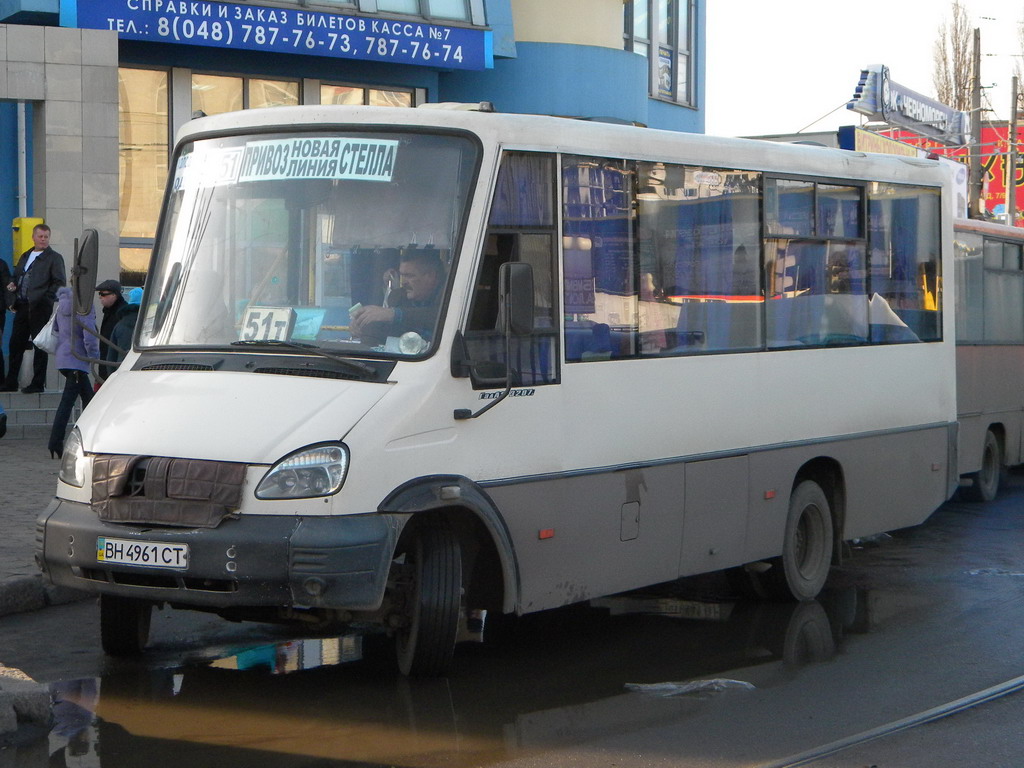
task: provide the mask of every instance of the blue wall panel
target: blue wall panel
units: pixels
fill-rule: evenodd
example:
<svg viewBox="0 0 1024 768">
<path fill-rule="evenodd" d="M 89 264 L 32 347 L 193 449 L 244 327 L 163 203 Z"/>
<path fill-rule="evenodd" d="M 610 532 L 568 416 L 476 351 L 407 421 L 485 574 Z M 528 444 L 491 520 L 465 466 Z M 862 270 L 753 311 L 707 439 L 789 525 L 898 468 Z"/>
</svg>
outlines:
<svg viewBox="0 0 1024 768">
<path fill-rule="evenodd" d="M 441 75 L 439 100 L 468 102 L 491 101 L 499 112 L 566 115 L 576 117 L 609 117 L 677 131 L 699 132 L 703 130 L 703 117 L 697 110 L 654 101 L 647 97 L 648 59 L 626 51 L 592 46 L 520 42 L 516 44 L 517 56 L 514 60 L 495 60 L 495 69 L 487 72 L 454 72 Z"/>
<path fill-rule="evenodd" d="M 15 102 L 0 102 L 0 189 L 3 193 L 0 197 L 0 222 L 4 236 L 0 238 L 0 255 L 10 266 L 12 259 L 11 221 L 18 215 L 17 198 L 18 191 L 17 154 L 17 127 L 16 106 Z"/>
<path fill-rule="evenodd" d="M 13 221 L 18 215 L 18 152 L 17 103 L 12 101 L 0 101 L 0 192 L 0 256 L 10 267 L 18 254 L 13 254 Z M 27 168 L 28 172 L 27 185 L 28 215 L 32 217 L 32 106 L 30 102 L 25 109 Z M 7 315 L 2 342 L 6 355 L 12 324 L 11 316 Z"/>
<path fill-rule="evenodd" d="M 604 116 L 640 121 L 644 108 L 646 86 L 638 87 L 641 82 L 646 82 L 646 60 L 624 51 L 590 46 L 520 42 L 516 44 L 517 57 L 513 60 L 495 60 L 495 69 L 487 72 L 452 72 L 441 76 L 440 101 L 492 101 L 498 111 L 579 116 Z"/>
</svg>

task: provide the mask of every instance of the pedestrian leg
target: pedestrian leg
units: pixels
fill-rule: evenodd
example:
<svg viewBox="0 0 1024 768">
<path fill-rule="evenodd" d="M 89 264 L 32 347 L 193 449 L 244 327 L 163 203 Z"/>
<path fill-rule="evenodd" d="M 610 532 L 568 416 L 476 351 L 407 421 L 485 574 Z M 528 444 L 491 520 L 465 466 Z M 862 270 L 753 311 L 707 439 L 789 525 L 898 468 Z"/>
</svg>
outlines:
<svg viewBox="0 0 1024 768">
<path fill-rule="evenodd" d="M 75 374 L 79 372 L 69 369 L 61 369 L 61 373 L 65 378 L 63 393 L 55 415 L 48 444 L 48 448 L 52 458 L 58 458 L 62 456 L 63 447 L 66 436 L 67 427 L 74 404 L 79 395 L 79 390 Z"/>
<path fill-rule="evenodd" d="M 2 391 L 17 391 L 20 370 L 24 353 L 30 340 L 29 308 L 27 304 L 19 304 L 16 308 L 13 321 L 9 347 L 9 354 L 7 374 Z"/>
</svg>

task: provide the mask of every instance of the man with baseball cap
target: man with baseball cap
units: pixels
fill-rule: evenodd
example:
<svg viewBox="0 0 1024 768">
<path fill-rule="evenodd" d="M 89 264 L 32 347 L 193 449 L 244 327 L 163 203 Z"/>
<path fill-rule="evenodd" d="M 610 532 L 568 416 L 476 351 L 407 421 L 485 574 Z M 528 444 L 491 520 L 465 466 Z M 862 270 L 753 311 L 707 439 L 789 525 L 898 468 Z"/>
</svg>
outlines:
<svg viewBox="0 0 1024 768">
<path fill-rule="evenodd" d="M 104 360 L 108 358 L 109 341 L 118 322 L 121 309 L 127 304 L 122 294 L 122 286 L 117 280 L 109 279 L 99 283 L 96 289 L 102 308 L 102 320 L 99 331 L 101 336 L 99 357 Z M 100 379 L 104 380 L 116 369 L 112 366 L 98 365 L 98 371 Z"/>
</svg>

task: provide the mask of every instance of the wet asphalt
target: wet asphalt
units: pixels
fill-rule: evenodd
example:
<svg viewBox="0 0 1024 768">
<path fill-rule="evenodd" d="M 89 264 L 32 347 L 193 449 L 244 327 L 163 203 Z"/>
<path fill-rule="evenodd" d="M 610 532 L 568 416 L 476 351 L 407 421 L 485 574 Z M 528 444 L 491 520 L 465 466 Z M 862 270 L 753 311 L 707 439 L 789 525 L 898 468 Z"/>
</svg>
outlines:
<svg viewBox="0 0 1024 768">
<path fill-rule="evenodd" d="M 4 487 L 0 544 L 0 663 L 23 670 L 50 690 L 56 724 L 0 751 L 0 764 L 127 766 L 474 766 L 816 766 L 820 768 L 951 768 L 971 765 L 1019 768 L 1024 729 L 1024 696 L 1018 688 L 971 704 L 970 697 L 1011 683 L 1024 673 L 1024 474 L 1014 473 L 1002 497 L 991 505 L 948 503 L 923 526 L 855 545 L 818 602 L 785 606 L 738 601 L 725 580 L 708 576 L 598 610 L 576 608 L 528 618 L 495 647 L 460 646 L 455 673 L 443 680 L 409 681 L 395 674 L 387 649 L 375 639 L 353 634 L 341 637 L 298 637 L 279 627 L 232 624 L 207 615 L 165 611 L 155 614 L 152 646 L 142 661 L 109 660 L 98 649 L 98 622 L 93 601 L 67 603 L 45 591 L 33 560 L 35 518 L 52 496 L 58 464 L 47 457 L 43 440 L 0 441 L 0 487 Z M 631 613 L 655 605 L 661 615 Z M 933 710 L 939 719 L 917 722 Z"/>
</svg>

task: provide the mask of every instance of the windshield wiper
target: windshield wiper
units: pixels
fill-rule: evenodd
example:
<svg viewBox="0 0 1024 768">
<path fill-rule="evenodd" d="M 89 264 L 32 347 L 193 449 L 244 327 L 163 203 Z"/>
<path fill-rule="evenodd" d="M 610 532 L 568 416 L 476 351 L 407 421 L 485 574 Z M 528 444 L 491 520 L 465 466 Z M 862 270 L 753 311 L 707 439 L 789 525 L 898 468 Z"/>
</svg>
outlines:
<svg viewBox="0 0 1024 768">
<path fill-rule="evenodd" d="M 367 377 L 377 376 L 377 372 L 375 368 L 363 362 L 332 353 L 314 344 L 283 340 L 239 340 L 231 342 L 231 346 L 254 346 L 283 347 L 311 353 L 338 362 Z"/>
</svg>

